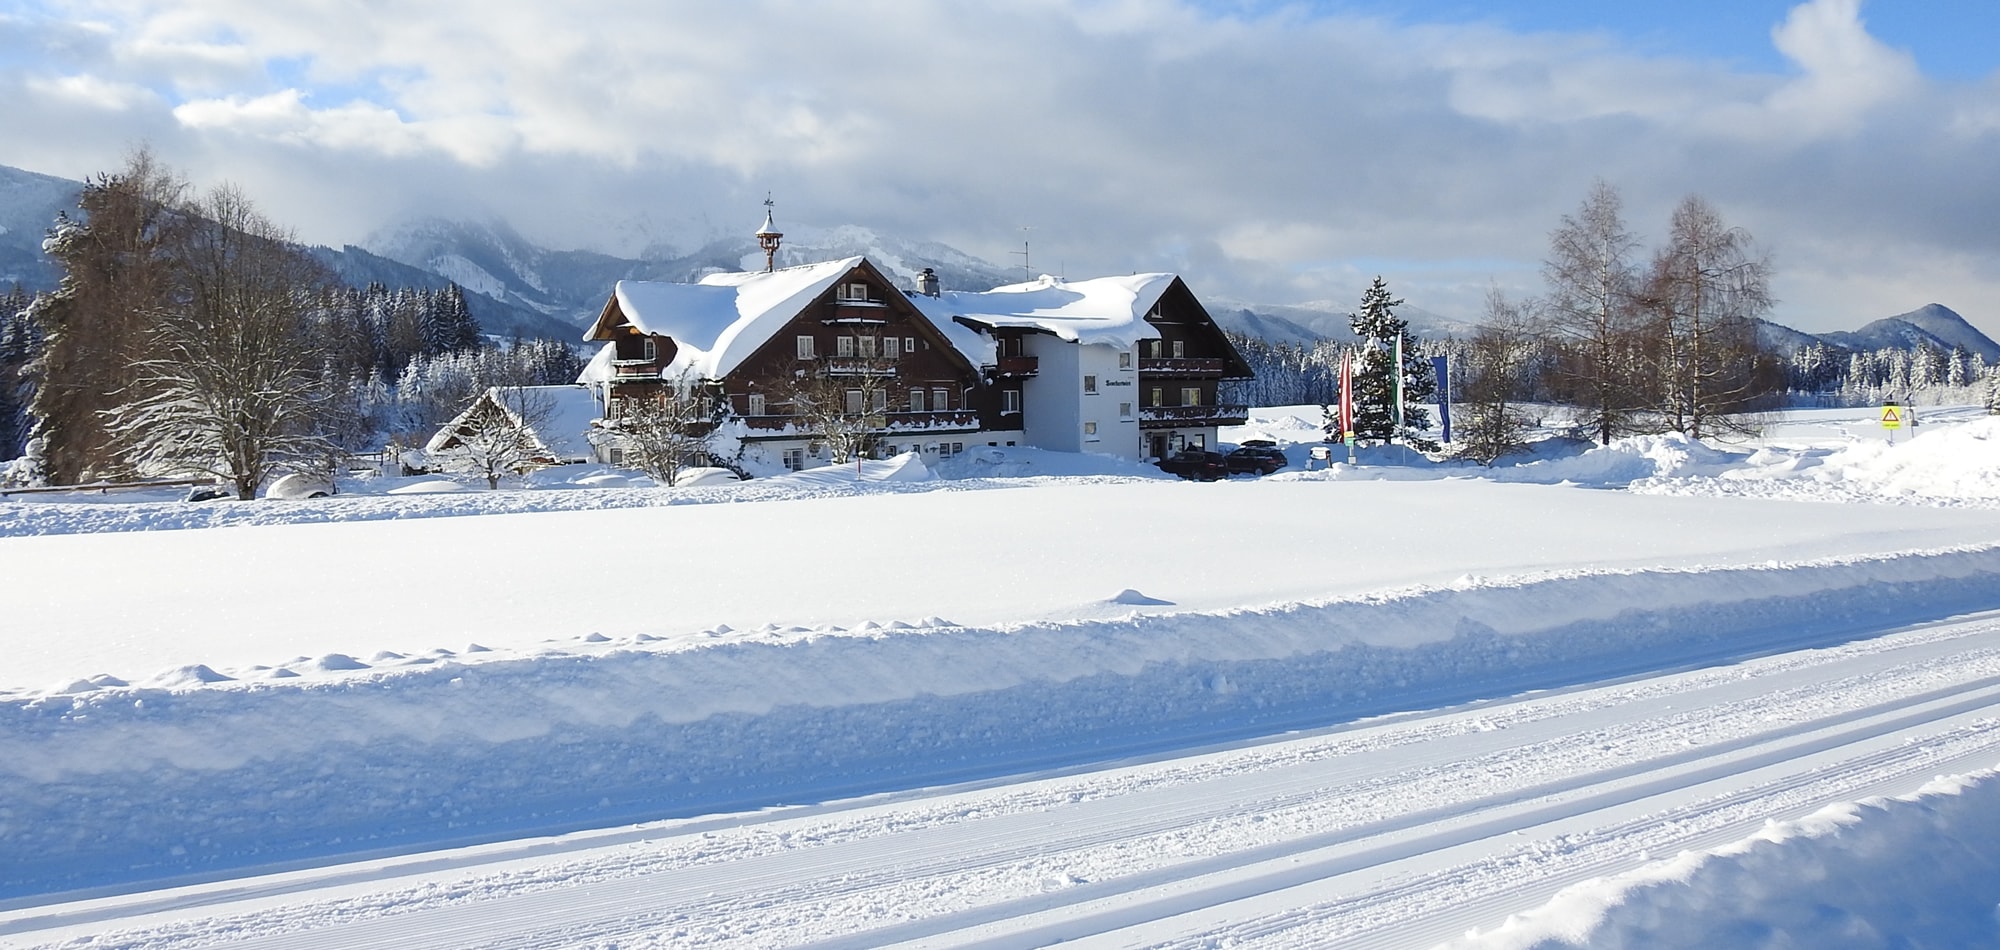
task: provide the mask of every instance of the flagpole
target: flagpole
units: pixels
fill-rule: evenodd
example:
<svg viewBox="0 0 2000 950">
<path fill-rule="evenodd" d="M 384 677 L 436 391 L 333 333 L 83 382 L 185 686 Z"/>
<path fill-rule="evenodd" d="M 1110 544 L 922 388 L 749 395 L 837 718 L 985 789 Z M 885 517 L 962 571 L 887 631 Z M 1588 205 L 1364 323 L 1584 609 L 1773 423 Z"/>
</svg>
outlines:
<svg viewBox="0 0 2000 950">
<path fill-rule="evenodd" d="M 1340 421 L 1343 440 L 1348 450 L 1348 464 L 1352 465 L 1356 464 L 1354 420 L 1354 409 L 1352 389 L 1352 367 L 1353 351 L 1343 349 L 1340 366 Z"/>
<path fill-rule="evenodd" d="M 1403 337 L 1400 330 L 1395 339 L 1393 352 L 1394 358 L 1392 367 L 1393 379 L 1393 428 L 1391 434 L 1392 442 L 1400 435 L 1404 425 Z"/>
</svg>

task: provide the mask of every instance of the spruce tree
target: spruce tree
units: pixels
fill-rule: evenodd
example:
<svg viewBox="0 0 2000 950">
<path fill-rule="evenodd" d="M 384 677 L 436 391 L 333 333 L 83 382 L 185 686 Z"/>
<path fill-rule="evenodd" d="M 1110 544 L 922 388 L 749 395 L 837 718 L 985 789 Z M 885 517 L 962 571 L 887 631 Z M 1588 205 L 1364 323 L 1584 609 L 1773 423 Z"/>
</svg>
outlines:
<svg viewBox="0 0 2000 950">
<path fill-rule="evenodd" d="M 78 217 L 64 213 L 51 229 L 43 248 L 63 271 L 62 283 L 49 301 L 33 310 L 42 345 L 29 371 L 37 381 L 30 408 L 50 482 L 70 485 L 91 478 L 124 476 L 133 471 L 108 430 L 105 413 L 121 403 L 150 392 L 134 377 L 132 366 L 151 355 L 144 338 L 157 313 L 174 303 L 178 292 L 173 248 L 188 218 L 176 212 L 187 185 L 143 147 L 131 154 L 120 172 L 92 177 L 81 192 Z"/>
<path fill-rule="evenodd" d="M 423 295 L 419 320 L 419 332 L 422 339 L 423 353 L 430 356 L 480 346 L 481 338 L 477 322 L 470 314 L 462 289 L 455 283 L 449 283 L 445 289 L 432 294 Z"/>
<path fill-rule="evenodd" d="M 1362 297 L 1360 309 L 1350 316 L 1350 326 L 1361 342 L 1353 373 L 1356 439 L 1384 442 L 1398 440 L 1424 451 L 1437 451 L 1437 443 L 1418 434 L 1429 426 L 1428 411 L 1422 406 L 1436 395 L 1436 384 L 1428 359 L 1418 352 L 1417 341 L 1410 337 L 1406 321 L 1394 315 L 1394 308 L 1405 302 L 1391 296 L 1382 277 L 1378 276 Z M 1395 402 L 1397 373 L 1402 376 L 1402 421 L 1397 425 Z M 1400 338 L 1402 358 L 1400 368 L 1396 364 L 1397 342 Z"/>
</svg>

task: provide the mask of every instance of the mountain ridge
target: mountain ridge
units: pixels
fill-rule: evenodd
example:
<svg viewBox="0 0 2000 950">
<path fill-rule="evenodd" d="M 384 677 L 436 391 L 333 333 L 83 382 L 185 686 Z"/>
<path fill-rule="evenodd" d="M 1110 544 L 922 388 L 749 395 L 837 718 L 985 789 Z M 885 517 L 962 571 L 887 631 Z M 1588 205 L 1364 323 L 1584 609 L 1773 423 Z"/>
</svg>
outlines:
<svg viewBox="0 0 2000 950">
<path fill-rule="evenodd" d="M 306 248 L 351 287 L 372 283 L 437 290 L 452 281 L 466 290 L 469 309 L 489 335 L 551 338 L 574 342 L 619 280 L 695 281 L 710 273 L 761 268 L 765 260 L 752 235 L 711 240 L 684 254 L 664 240 L 650 243 L 665 256 L 624 257 L 587 250 L 554 250 L 537 245 L 498 217 L 477 221 L 430 216 L 409 218 L 378 229 L 357 245 Z M 784 266 L 864 255 L 905 288 L 913 288 L 920 270 L 931 267 L 946 288 L 983 290 L 1022 279 L 1017 269 L 998 266 L 939 242 L 898 238 L 856 224 L 830 227 L 796 226 L 789 229 L 776 261 Z M 33 291 L 54 289 L 60 272 L 41 250 L 41 239 L 58 212 L 74 208 L 83 183 L 0 165 L 0 285 L 16 282 Z M 1909 312 L 1873 321 L 1856 330 L 1814 334 L 1760 320 L 1760 339 L 1787 353 L 1817 343 L 1845 350 L 1960 348 L 2000 365 L 2000 345 L 1944 304 L 1930 303 Z M 1285 306 L 1210 298 L 1210 313 L 1222 327 L 1273 341 L 1352 340 L 1348 308 L 1327 300 Z M 1420 336 L 1459 336 L 1473 324 L 1406 304 L 1397 311 Z"/>
</svg>

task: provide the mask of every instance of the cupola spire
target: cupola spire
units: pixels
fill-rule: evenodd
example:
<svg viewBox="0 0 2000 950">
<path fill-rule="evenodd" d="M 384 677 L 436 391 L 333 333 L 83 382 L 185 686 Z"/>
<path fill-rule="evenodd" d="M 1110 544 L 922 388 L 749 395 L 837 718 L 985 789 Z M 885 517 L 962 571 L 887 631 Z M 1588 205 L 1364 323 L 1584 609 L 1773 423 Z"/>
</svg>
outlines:
<svg viewBox="0 0 2000 950">
<path fill-rule="evenodd" d="M 761 249 L 766 253 L 767 273 L 774 270 L 775 256 L 781 245 L 783 234 L 776 229 L 773 218 L 774 202 L 768 192 L 764 203 L 766 210 L 766 218 L 755 235 Z"/>
</svg>

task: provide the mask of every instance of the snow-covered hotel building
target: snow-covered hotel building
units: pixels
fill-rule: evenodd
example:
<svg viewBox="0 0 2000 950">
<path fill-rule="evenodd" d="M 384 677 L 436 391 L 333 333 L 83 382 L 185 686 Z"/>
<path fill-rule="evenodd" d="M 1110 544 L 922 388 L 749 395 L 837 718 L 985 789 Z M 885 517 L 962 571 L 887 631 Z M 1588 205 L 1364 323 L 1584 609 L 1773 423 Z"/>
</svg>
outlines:
<svg viewBox="0 0 2000 950">
<path fill-rule="evenodd" d="M 699 385 L 726 404 L 738 421 L 746 468 L 810 468 L 831 460 L 812 425 L 792 404 L 809 380 L 847 403 L 849 413 L 867 417 L 873 455 L 885 456 L 915 450 L 934 460 L 980 445 L 1021 445 L 1139 459 L 1163 457 L 1184 447 L 1213 447 L 1219 426 L 1243 424 L 1248 409 L 1217 403 L 1221 380 L 1250 378 L 1251 370 L 1178 276 L 1161 273 L 1073 281 L 1052 277 L 980 292 L 942 291 L 927 270 L 911 293 L 899 289 L 865 256 L 801 266 L 709 275 L 694 283 L 620 281 L 584 338 L 604 344 L 581 379 L 616 418 L 620 399 L 655 395 L 665 385 Z"/>
</svg>

